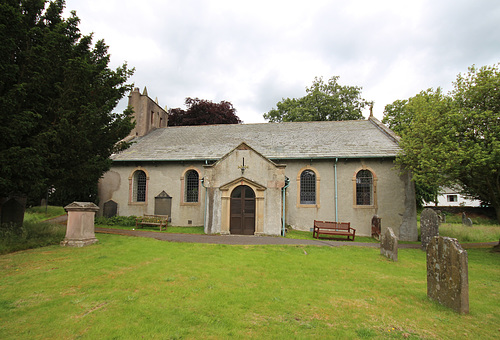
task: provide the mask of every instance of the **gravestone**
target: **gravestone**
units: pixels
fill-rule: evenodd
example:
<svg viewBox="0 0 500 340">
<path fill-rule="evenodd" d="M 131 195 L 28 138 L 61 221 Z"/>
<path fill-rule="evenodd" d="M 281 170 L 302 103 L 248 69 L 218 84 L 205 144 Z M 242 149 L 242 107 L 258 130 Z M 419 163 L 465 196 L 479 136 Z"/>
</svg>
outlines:
<svg viewBox="0 0 500 340">
<path fill-rule="evenodd" d="M 61 246 L 82 247 L 99 242 L 95 236 L 95 231 L 94 222 L 95 214 L 99 209 L 94 203 L 88 202 L 74 202 L 63 208 L 68 212 L 67 229 L 65 239 L 61 242 Z"/>
<path fill-rule="evenodd" d="M 429 208 L 425 208 L 421 214 L 420 220 L 421 238 L 422 250 L 426 250 L 426 247 L 433 237 L 439 236 L 439 220 L 438 216 L 435 211 Z"/>
<path fill-rule="evenodd" d="M 381 218 L 376 215 L 375 214 L 372 218 L 371 222 L 372 232 L 372 237 L 379 239 L 381 234 Z"/>
<path fill-rule="evenodd" d="M 117 215 L 117 211 L 118 205 L 115 201 L 112 200 L 106 201 L 103 206 L 103 216 L 107 218 L 109 218 L 113 217 Z"/>
<path fill-rule="evenodd" d="M 466 314 L 469 312 L 468 275 L 468 257 L 467 253 L 461 246 L 455 238 L 443 237 L 436 236 L 430 242 L 427 248 L 427 294 L 429 298 L 436 301 L 445 306 L 454 310 L 459 313 Z"/>
<path fill-rule="evenodd" d="M 14 195 L 7 197 L 2 197 L 0 200 L 0 224 L 13 224 L 19 227 L 23 225 L 25 209 L 26 205 L 27 197 L 25 196 Z"/>
<path fill-rule="evenodd" d="M 398 261 L 398 239 L 395 235 L 393 230 L 389 226 L 381 236 L 380 251 L 381 254 L 394 261 Z"/>
<path fill-rule="evenodd" d="M 444 213 L 440 210 L 435 210 L 438 216 L 438 217 L 440 224 L 446 222 L 446 217 Z"/>
<path fill-rule="evenodd" d="M 473 223 L 471 219 L 467 217 L 465 212 L 463 212 L 462 215 L 462 224 L 466 226 L 472 227 Z"/>
</svg>

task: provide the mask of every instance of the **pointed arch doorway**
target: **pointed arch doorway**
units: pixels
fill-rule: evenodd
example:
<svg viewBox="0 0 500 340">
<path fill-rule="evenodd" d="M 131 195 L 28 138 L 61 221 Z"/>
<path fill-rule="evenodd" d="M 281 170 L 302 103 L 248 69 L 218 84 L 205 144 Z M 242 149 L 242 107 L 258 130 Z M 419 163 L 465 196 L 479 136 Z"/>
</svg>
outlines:
<svg viewBox="0 0 500 340">
<path fill-rule="evenodd" d="M 250 235 L 254 235 L 255 231 L 255 193 L 252 188 L 246 185 L 240 185 L 233 190 L 231 194 L 230 205 L 230 234 Z"/>
</svg>

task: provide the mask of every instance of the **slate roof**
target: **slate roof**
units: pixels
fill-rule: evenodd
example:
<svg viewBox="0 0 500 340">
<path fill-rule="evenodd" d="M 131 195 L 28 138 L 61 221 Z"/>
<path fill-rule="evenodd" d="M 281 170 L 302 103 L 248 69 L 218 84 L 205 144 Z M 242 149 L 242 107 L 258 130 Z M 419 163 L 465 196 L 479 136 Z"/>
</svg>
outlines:
<svg viewBox="0 0 500 340">
<path fill-rule="evenodd" d="M 128 149 L 111 157 L 115 161 L 170 161 L 193 160 L 217 160 L 244 142 L 263 155 L 272 160 L 332 158 L 354 158 L 395 157 L 400 150 L 397 141 L 397 137 L 387 128 L 376 119 L 371 118 L 367 120 L 324 122 L 300 122 L 194 126 L 172 127 L 157 129 L 142 137 L 134 139 L 134 144 Z"/>
</svg>

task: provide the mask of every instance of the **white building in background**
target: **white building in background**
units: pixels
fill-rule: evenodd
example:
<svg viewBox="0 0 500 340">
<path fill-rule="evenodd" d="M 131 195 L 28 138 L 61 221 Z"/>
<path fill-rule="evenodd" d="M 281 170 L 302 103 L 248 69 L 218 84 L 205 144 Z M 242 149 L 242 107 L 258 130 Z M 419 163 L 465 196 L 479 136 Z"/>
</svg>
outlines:
<svg viewBox="0 0 500 340">
<path fill-rule="evenodd" d="M 481 201 L 468 198 L 463 195 L 455 188 L 441 188 L 437 198 L 437 206 L 448 207 L 456 207 L 460 206 L 467 207 L 478 207 L 481 205 Z M 435 206 L 435 202 L 426 202 L 425 206 Z"/>
</svg>

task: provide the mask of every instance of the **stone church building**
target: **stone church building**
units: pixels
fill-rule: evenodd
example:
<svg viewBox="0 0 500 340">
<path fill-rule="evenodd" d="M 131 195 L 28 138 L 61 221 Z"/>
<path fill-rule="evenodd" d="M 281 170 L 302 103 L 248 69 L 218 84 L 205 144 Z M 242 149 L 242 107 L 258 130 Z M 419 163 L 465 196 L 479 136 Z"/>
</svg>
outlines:
<svg viewBox="0 0 500 340">
<path fill-rule="evenodd" d="M 130 148 L 112 156 L 113 166 L 102 178 L 99 187 L 100 209 L 106 215 L 140 216 L 146 214 L 168 215 L 172 226 L 203 226 L 207 234 L 281 235 L 285 224 L 300 230 L 311 230 L 314 220 L 349 222 L 359 236 L 371 236 L 371 219 L 376 214 L 382 219 L 382 230 L 391 226 L 400 240 L 417 240 L 416 206 L 414 186 L 408 174 L 401 173 L 394 163 L 395 157 L 400 150 L 397 136 L 372 116 L 366 120 L 350 121 L 273 123 L 167 127 L 168 113 L 148 96 L 146 89 L 142 94 L 136 89 L 129 95 L 129 104 L 134 107 L 137 125 L 129 138 L 134 142 Z"/>
</svg>

